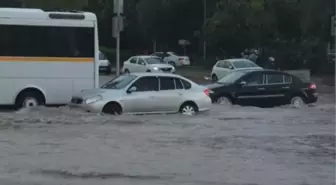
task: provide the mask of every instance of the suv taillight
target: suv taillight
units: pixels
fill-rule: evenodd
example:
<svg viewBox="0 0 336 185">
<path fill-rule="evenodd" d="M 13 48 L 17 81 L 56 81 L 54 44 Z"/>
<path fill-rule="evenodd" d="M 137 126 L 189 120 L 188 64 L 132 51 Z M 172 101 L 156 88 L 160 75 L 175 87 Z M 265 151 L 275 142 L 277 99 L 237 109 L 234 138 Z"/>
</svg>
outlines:
<svg viewBox="0 0 336 185">
<path fill-rule="evenodd" d="M 316 84 L 313 83 L 309 85 L 309 89 L 316 89 Z"/>
</svg>

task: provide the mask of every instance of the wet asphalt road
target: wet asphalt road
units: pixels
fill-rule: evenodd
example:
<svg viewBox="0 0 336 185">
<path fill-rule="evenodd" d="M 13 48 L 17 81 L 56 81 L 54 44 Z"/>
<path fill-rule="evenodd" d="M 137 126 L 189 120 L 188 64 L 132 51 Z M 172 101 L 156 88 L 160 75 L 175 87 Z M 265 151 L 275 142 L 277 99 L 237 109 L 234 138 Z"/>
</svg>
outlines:
<svg viewBox="0 0 336 185">
<path fill-rule="evenodd" d="M 40 108 L 33 110 L 22 110 L 16 113 L 8 112 L 0 113 L 0 184 L 7 185 L 132 185 L 244 185 L 326 185 L 335 184 L 335 107 L 333 94 L 323 94 L 317 106 L 300 109 L 295 109 L 288 106 L 268 109 L 263 109 L 251 107 L 225 107 L 215 104 L 210 112 L 194 116 L 170 115 L 122 116 L 113 117 L 86 113 L 65 107 L 61 108 Z"/>
<path fill-rule="evenodd" d="M 94 115 L 67 109 L 44 108 L 31 111 L 23 110 L 17 113 L 1 113 L 2 123 L 0 133 L 0 167 L 0 184 L 54 185 L 63 184 L 79 185 L 142 184 L 147 185 L 170 184 L 189 184 L 212 185 L 222 184 L 235 185 L 245 185 L 249 184 L 266 185 L 272 184 L 279 185 L 308 185 L 333 184 L 335 171 L 335 145 L 333 105 L 326 104 L 315 107 L 310 107 L 303 109 L 294 109 L 287 107 L 268 109 L 234 107 L 226 108 L 215 106 L 211 112 L 193 117 L 176 115 L 121 116 L 117 117 Z"/>
</svg>

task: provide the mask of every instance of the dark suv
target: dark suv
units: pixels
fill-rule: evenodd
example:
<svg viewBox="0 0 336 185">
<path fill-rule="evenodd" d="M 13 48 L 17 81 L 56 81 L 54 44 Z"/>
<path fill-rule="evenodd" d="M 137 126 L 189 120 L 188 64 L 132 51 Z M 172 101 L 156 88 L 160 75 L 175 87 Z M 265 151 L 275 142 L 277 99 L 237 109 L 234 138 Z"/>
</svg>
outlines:
<svg viewBox="0 0 336 185">
<path fill-rule="evenodd" d="M 211 98 L 214 103 L 221 103 L 236 104 L 246 106 L 268 107 L 288 104 L 292 104 L 297 107 L 307 104 L 316 102 L 318 98 L 318 95 L 316 91 L 316 85 L 313 83 L 307 83 L 303 82 L 297 77 L 284 72 L 271 70 L 263 70 L 246 70 L 236 71 L 229 74 L 215 83 L 208 85 L 211 91 Z"/>
</svg>

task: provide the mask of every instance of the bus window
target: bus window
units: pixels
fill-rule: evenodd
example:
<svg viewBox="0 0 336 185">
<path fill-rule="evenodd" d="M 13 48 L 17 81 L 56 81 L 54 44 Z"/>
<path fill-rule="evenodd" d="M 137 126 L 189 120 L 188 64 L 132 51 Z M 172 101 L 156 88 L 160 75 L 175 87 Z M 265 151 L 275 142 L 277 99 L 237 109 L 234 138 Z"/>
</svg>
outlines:
<svg viewBox="0 0 336 185">
<path fill-rule="evenodd" d="M 39 26 L 5 25 L 0 25 L 0 47 L 2 48 L 0 51 L 0 56 L 6 56 L 45 57 L 94 57 L 94 27 L 65 27 Z"/>
</svg>

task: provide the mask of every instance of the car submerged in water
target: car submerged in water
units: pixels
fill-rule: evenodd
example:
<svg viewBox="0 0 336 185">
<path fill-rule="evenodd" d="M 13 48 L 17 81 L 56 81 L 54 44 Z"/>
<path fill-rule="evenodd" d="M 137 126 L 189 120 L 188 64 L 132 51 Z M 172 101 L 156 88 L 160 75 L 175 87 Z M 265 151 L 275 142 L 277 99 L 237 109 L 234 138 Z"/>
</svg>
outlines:
<svg viewBox="0 0 336 185">
<path fill-rule="evenodd" d="M 209 96 L 210 92 L 208 88 L 197 84 L 188 79 L 178 75 L 167 73 L 133 73 L 122 75 L 108 82 L 100 88 L 95 89 L 83 90 L 81 93 L 73 95 L 69 106 L 80 108 L 90 112 L 100 112 L 117 115 L 120 114 L 135 114 L 158 113 L 175 113 L 179 112 L 182 114 L 192 115 L 198 112 L 210 110 L 211 104 L 211 100 Z"/>
<path fill-rule="evenodd" d="M 213 103 L 226 104 L 236 104 L 244 106 L 248 106 L 269 107 L 290 104 L 299 108 L 306 104 L 315 103 L 318 98 L 318 94 L 316 91 L 316 85 L 313 83 L 306 83 L 302 81 L 297 77 L 287 73 L 280 71 L 260 69 L 251 69 L 249 70 L 243 70 L 231 72 L 229 74 L 213 84 L 207 85 L 212 92 L 210 95 Z"/>
</svg>

